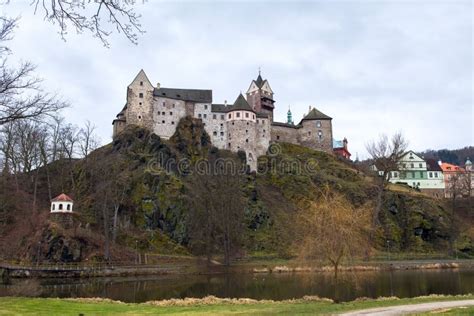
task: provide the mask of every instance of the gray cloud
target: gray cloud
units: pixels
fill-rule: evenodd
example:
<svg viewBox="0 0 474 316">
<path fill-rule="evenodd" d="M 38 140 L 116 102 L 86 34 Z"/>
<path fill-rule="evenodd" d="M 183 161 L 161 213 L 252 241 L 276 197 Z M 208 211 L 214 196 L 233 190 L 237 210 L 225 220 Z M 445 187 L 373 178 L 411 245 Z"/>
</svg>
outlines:
<svg viewBox="0 0 474 316">
<path fill-rule="evenodd" d="M 104 143 L 110 140 L 112 119 L 125 103 L 126 87 L 140 69 L 144 68 L 152 82 L 171 87 L 212 88 L 215 102 L 233 101 L 241 90 L 245 91 L 260 67 L 273 88 L 277 102 L 276 119 L 284 121 L 289 104 L 296 120 L 300 119 L 312 104 L 333 118 L 335 138 L 348 137 L 351 151 L 365 156 L 364 144 L 383 132 L 390 134 L 401 129 L 415 150 L 446 147 L 455 148 L 473 144 L 472 77 L 472 5 L 470 1 L 447 2 L 409 1 L 395 2 L 355 1 L 278 3 L 226 2 L 174 3 L 149 1 L 136 7 L 143 14 L 142 24 L 146 31 L 136 47 L 116 34 L 111 39 L 111 49 L 105 49 L 98 40 L 87 35 L 68 34 L 67 43 L 61 40 L 55 27 L 44 22 L 41 16 L 35 16 L 26 1 L 4 6 L 2 11 L 10 16 L 23 15 L 13 43 L 15 60 L 31 60 L 39 65 L 38 73 L 46 79 L 47 88 L 60 93 L 74 105 L 65 112 L 67 119 L 81 125 L 87 118 L 95 123 Z"/>
</svg>

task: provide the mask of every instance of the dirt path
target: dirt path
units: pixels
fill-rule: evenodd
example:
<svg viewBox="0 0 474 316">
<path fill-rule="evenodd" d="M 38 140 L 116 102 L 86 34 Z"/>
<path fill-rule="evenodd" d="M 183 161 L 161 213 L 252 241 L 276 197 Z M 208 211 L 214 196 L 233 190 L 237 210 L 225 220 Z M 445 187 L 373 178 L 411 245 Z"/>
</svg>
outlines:
<svg viewBox="0 0 474 316">
<path fill-rule="evenodd" d="M 418 304 L 383 307 L 379 308 L 374 308 L 356 311 L 340 314 L 343 315 L 350 316 L 359 315 L 400 315 L 423 312 L 446 308 L 451 308 L 465 306 L 474 306 L 474 300 L 458 300 L 460 301 L 455 301 L 435 302 Z"/>
</svg>

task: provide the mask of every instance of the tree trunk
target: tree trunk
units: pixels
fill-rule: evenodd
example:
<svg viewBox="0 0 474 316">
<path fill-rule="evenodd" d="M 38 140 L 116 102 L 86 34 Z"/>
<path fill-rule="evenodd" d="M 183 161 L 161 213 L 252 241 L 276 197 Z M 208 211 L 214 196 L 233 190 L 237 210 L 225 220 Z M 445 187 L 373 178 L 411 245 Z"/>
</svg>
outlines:
<svg viewBox="0 0 474 316">
<path fill-rule="evenodd" d="M 107 213 L 107 199 L 105 198 L 104 204 L 102 209 L 104 226 L 104 237 L 105 241 L 104 250 L 104 257 L 106 261 L 109 261 L 110 259 L 110 251 L 109 232 L 108 222 Z"/>
<path fill-rule="evenodd" d="M 114 208 L 113 228 L 112 243 L 115 244 L 117 235 L 118 217 L 118 215 L 119 205 L 115 205 Z"/>
</svg>

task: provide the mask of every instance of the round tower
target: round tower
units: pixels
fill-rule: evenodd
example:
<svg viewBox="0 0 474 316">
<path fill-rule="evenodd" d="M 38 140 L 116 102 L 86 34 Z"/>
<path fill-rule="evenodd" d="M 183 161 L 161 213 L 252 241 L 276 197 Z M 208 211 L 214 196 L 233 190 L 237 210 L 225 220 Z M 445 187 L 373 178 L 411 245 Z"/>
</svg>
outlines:
<svg viewBox="0 0 474 316">
<path fill-rule="evenodd" d="M 226 122 L 228 129 L 228 141 L 227 148 L 234 152 L 245 151 L 246 155 L 247 163 L 251 168 L 253 170 L 255 170 L 257 165 L 256 144 L 256 113 L 248 103 L 241 93 L 239 96 L 231 107 L 226 115 Z"/>
</svg>

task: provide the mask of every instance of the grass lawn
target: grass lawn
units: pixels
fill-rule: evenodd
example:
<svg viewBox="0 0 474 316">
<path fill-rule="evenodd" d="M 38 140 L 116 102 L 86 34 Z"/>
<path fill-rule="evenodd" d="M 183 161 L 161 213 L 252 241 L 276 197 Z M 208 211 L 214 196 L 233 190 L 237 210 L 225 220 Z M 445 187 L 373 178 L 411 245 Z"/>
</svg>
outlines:
<svg viewBox="0 0 474 316">
<path fill-rule="evenodd" d="M 233 314 L 246 315 L 256 314 L 260 315 L 271 314 L 322 314 L 335 313 L 352 310 L 386 306 L 410 304 L 437 301 L 463 299 L 473 299 L 474 295 L 466 296 L 427 297 L 411 299 L 393 299 L 358 301 L 337 304 L 329 302 L 318 301 L 274 302 L 250 304 L 223 304 L 180 306 L 155 306 L 147 304 L 127 304 L 107 301 L 103 302 L 96 302 L 45 298 L 0 297 L 0 315 L 99 315 L 134 315 L 157 314 L 206 315 L 229 315 Z M 468 314 L 474 309 L 453 309 L 446 312 L 448 316 L 451 311 Z"/>
</svg>

